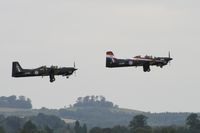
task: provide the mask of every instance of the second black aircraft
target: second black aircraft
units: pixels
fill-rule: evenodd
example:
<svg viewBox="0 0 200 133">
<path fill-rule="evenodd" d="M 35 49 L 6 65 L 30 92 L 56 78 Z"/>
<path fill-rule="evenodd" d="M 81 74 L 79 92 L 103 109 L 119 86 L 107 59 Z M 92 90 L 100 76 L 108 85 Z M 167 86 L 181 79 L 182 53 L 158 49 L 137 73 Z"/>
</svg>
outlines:
<svg viewBox="0 0 200 133">
<path fill-rule="evenodd" d="M 13 62 L 12 65 L 12 77 L 25 77 L 42 76 L 49 76 L 50 80 L 50 82 L 54 82 L 55 80 L 55 75 L 59 75 L 66 76 L 68 79 L 69 77 L 69 76 L 73 74 L 77 69 L 75 68 L 75 64 L 74 62 L 74 67 L 64 67 L 58 68 L 57 66 L 45 67 L 47 66 L 42 66 L 38 68 L 34 69 L 23 69 L 18 62 Z"/>
<path fill-rule="evenodd" d="M 123 67 L 130 67 L 134 66 L 136 67 L 141 66 L 143 67 L 143 71 L 146 72 L 150 72 L 150 66 L 156 66 L 161 67 L 161 68 L 169 63 L 172 59 L 170 56 L 170 52 L 169 51 L 169 56 L 167 57 L 157 57 L 147 56 L 143 57 L 139 56 L 136 56 L 130 59 L 119 59 L 115 58 L 113 52 L 111 51 L 107 51 L 106 54 L 106 67 L 110 68 Z"/>
</svg>

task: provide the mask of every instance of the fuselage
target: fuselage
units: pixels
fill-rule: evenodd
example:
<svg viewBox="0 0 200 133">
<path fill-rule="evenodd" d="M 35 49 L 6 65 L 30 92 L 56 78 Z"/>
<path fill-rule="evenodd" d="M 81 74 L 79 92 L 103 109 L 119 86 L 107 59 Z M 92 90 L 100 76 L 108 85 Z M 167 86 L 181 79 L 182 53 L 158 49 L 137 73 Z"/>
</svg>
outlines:
<svg viewBox="0 0 200 133">
<path fill-rule="evenodd" d="M 71 74 L 72 76 L 73 72 L 77 70 L 75 67 L 64 67 L 58 68 L 57 66 L 53 66 L 49 67 L 44 66 L 34 69 L 23 69 L 18 62 L 13 62 L 12 73 L 12 77 L 27 77 L 44 76 L 49 76 L 50 78 L 50 82 L 56 81 L 55 80 L 55 76 L 58 75 L 66 76 L 68 78 Z"/>
<path fill-rule="evenodd" d="M 136 66 L 134 67 L 142 66 L 144 71 L 147 72 L 151 71 L 150 70 L 150 66 L 157 66 L 161 67 L 161 68 L 169 63 L 172 59 L 169 53 L 169 57 L 157 57 L 147 56 L 143 57 L 139 56 L 136 56 L 130 59 L 121 59 L 115 58 L 113 53 L 111 52 L 113 51 L 108 51 L 106 54 L 106 67 L 111 68 L 125 67 L 129 67 Z"/>
<path fill-rule="evenodd" d="M 52 72 L 55 75 L 60 75 L 65 76 L 73 74 L 73 73 L 76 69 L 72 67 L 65 68 L 67 67 L 59 68 L 54 68 L 52 71 L 52 68 L 51 68 L 39 67 L 41 68 L 31 69 L 23 69 L 23 71 L 15 73 L 13 76 L 14 77 L 26 77 L 41 76 L 49 76 Z"/>
</svg>

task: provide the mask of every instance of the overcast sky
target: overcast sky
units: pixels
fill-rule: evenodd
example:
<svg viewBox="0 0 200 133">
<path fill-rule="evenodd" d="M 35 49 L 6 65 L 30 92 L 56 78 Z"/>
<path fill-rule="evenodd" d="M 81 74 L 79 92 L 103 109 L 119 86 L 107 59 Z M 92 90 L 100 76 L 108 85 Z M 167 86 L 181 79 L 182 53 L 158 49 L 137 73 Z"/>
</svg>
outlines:
<svg viewBox="0 0 200 133">
<path fill-rule="evenodd" d="M 121 107 L 153 112 L 200 112 L 200 108 L 199 104 L 200 98 L 200 30 L 200 0 L 111 0 L 8 0 L 0 0 L 0 58 L 1 62 L 0 77 L 0 84 L 1 96 L 22 95 L 31 98 L 34 108 L 46 107 L 51 108 L 61 108 L 74 103 L 79 96 L 94 95 L 102 95 Z M 125 68 L 113 69 L 105 68 L 105 51 L 112 50 L 117 58 L 130 58 L 137 55 L 168 56 L 168 51 L 171 51 L 171 55 L 174 59 L 170 66 L 166 66 L 162 69 L 155 67 L 151 67 L 152 71 L 149 73 L 144 73 L 141 67 Z M 76 76 L 72 76 L 68 79 L 61 76 L 57 77 L 54 83 L 49 83 L 49 77 L 20 78 L 16 79 L 11 77 L 12 61 L 19 61 L 23 68 L 35 68 L 44 65 L 73 66 L 74 60 L 78 69 Z"/>
</svg>

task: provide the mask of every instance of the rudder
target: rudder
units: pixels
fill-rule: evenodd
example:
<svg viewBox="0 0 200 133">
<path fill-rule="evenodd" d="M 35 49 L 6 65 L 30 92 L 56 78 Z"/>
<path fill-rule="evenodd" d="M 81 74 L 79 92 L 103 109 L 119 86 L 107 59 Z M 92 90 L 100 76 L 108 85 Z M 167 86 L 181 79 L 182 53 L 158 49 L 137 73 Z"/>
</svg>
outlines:
<svg viewBox="0 0 200 133">
<path fill-rule="evenodd" d="M 13 62 L 12 65 L 12 77 L 15 77 L 16 75 L 16 73 L 21 73 L 23 70 L 19 63 L 20 62 Z"/>
<path fill-rule="evenodd" d="M 111 67 L 114 62 L 115 64 L 115 57 L 112 51 L 107 51 L 106 54 L 106 67 Z"/>
</svg>

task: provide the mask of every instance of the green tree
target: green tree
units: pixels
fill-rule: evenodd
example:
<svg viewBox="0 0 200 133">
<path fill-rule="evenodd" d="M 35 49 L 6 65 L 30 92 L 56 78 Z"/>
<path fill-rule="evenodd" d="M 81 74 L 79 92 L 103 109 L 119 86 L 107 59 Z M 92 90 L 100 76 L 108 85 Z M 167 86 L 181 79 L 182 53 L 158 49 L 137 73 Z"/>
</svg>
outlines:
<svg viewBox="0 0 200 133">
<path fill-rule="evenodd" d="M 22 101 L 26 101 L 26 97 L 24 96 L 19 96 L 19 100 Z"/>
<path fill-rule="evenodd" d="M 137 115 L 133 117 L 132 121 L 130 121 L 129 127 L 135 129 L 140 127 L 144 128 L 143 127 L 147 126 L 147 117 L 143 115 Z"/>
<path fill-rule="evenodd" d="M 129 125 L 130 129 L 130 132 L 133 133 L 147 133 L 151 132 L 151 130 L 150 126 L 147 125 L 147 119 L 149 119 L 145 116 L 141 114 L 142 115 L 138 115 L 134 116 L 132 122 L 131 120 Z"/>
<path fill-rule="evenodd" d="M 193 113 L 189 115 L 186 120 L 186 124 L 188 125 L 190 129 L 200 129 L 200 120 L 198 119 L 198 115 L 194 113 Z"/>
<path fill-rule="evenodd" d="M 112 133 L 112 129 L 110 128 L 103 128 L 102 132 L 105 133 Z"/>
<path fill-rule="evenodd" d="M 23 128 L 21 132 L 22 133 L 37 133 L 38 131 L 36 125 L 34 124 L 29 120 L 29 121 L 25 123 Z"/>
<path fill-rule="evenodd" d="M 91 129 L 89 133 L 102 133 L 103 132 L 101 128 L 97 127 L 95 127 Z"/>
<path fill-rule="evenodd" d="M 87 133 L 87 127 L 85 123 L 82 128 L 82 132 L 80 133 Z"/>
<path fill-rule="evenodd" d="M 0 133 L 5 133 L 5 131 L 3 127 L 0 127 Z"/>
<path fill-rule="evenodd" d="M 75 132 L 76 133 L 81 133 L 81 127 L 79 121 L 76 121 L 75 124 L 74 128 Z"/>
<path fill-rule="evenodd" d="M 119 126 L 115 126 L 112 128 L 112 132 L 115 133 L 129 133 L 128 128 L 127 128 L 123 126 L 117 125 Z"/>
<path fill-rule="evenodd" d="M 45 126 L 45 132 L 48 133 L 53 133 L 53 128 L 52 130 L 49 126 Z"/>
<path fill-rule="evenodd" d="M 151 129 L 152 128 L 149 128 L 145 127 L 147 128 L 142 127 L 144 128 L 139 127 L 135 129 L 134 132 L 135 133 L 151 133 L 152 132 Z M 171 132 L 170 131 L 170 133 L 171 133 Z"/>
<path fill-rule="evenodd" d="M 155 128 L 153 129 L 153 133 L 176 133 L 176 128 L 172 126 L 166 126 L 168 127 L 163 127 Z"/>
</svg>

